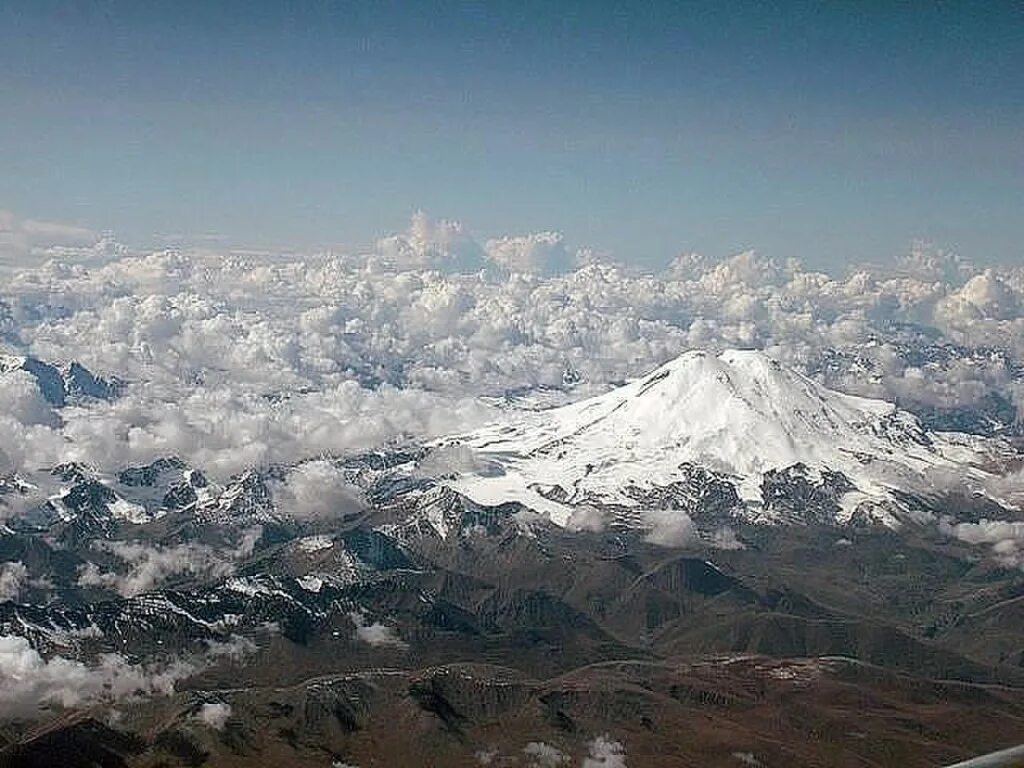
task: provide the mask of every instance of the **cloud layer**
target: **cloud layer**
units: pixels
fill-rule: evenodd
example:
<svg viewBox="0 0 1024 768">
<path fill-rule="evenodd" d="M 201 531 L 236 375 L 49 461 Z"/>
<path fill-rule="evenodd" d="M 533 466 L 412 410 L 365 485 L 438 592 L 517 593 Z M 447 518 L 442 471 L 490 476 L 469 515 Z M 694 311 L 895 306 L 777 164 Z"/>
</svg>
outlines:
<svg viewBox="0 0 1024 768">
<path fill-rule="evenodd" d="M 845 276 L 831 276 L 746 252 L 721 261 L 685 254 L 659 274 L 643 274 L 569 250 L 560 234 L 548 232 L 491 239 L 480 247 L 460 224 L 416 215 L 408 232 L 382 239 L 371 254 L 274 257 L 200 250 L 131 252 L 116 248 L 99 258 L 93 245 L 51 247 L 47 264 L 19 270 L 0 287 L 0 351 L 56 361 L 78 360 L 97 373 L 128 381 L 120 399 L 55 410 L 37 394 L 25 372 L 0 373 L 0 430 L 6 435 L 0 471 L 27 470 L 75 459 L 108 469 L 176 454 L 221 478 L 251 465 L 321 457 L 470 428 L 494 417 L 501 401 L 479 398 L 529 391 L 564 398 L 593 394 L 692 348 L 758 347 L 839 390 L 898 401 L 935 425 L 980 430 L 1011 426 L 1024 399 L 1024 318 L 1024 267 L 978 269 L 948 254 L 918 247 L 892 267 L 855 267 Z M 320 515 L 295 478 L 295 507 Z"/>
<path fill-rule="evenodd" d="M 0 719 L 33 718 L 45 707 L 74 707 L 154 695 L 170 695 L 178 682 L 223 659 L 237 659 L 255 649 L 250 641 L 237 637 L 226 643 L 212 643 L 201 657 L 178 658 L 163 662 L 136 664 L 120 654 L 102 654 L 92 665 L 56 654 L 45 659 L 24 637 L 0 634 Z"/>
<path fill-rule="evenodd" d="M 983 519 L 977 522 L 954 523 L 949 520 L 940 521 L 940 531 L 952 537 L 973 545 L 989 545 L 994 560 L 1005 568 L 1024 568 L 1024 523 L 1018 522 Z"/>
</svg>

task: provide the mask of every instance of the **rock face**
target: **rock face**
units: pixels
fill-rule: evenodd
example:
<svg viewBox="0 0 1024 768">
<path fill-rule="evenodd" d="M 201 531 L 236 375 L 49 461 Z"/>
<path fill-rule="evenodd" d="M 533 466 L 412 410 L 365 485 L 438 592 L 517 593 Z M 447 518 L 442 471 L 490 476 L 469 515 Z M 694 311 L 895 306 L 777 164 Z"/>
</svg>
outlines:
<svg viewBox="0 0 1024 768">
<path fill-rule="evenodd" d="M 265 474 L 255 470 L 250 470 L 232 478 L 221 493 L 200 506 L 199 514 L 206 522 L 223 524 L 272 522 L 277 519 L 273 502 Z"/>
<path fill-rule="evenodd" d="M 844 496 L 856 489 L 843 473 L 826 470 L 816 472 L 799 463 L 780 470 L 770 470 L 764 473 L 761 489 L 763 504 L 767 509 L 787 515 L 796 520 L 826 523 L 837 519 L 842 511 L 841 503 Z"/>
<path fill-rule="evenodd" d="M 107 380 L 97 376 L 79 363 L 74 361 L 61 365 L 51 364 L 32 357 L 0 355 L 0 374 L 10 371 L 23 370 L 35 379 L 41 395 L 51 405 L 57 408 L 62 408 L 70 402 L 83 399 L 112 400 L 120 395 L 123 385 L 118 379 Z"/>
<path fill-rule="evenodd" d="M 743 506 L 733 478 L 688 462 L 679 465 L 679 479 L 664 486 L 628 486 L 623 490 L 641 506 L 661 510 L 682 510 L 692 517 L 726 521 L 739 513 Z"/>
<path fill-rule="evenodd" d="M 569 520 L 573 503 L 598 500 L 611 504 L 662 506 L 673 495 L 679 508 L 705 507 L 707 493 L 719 496 L 717 507 L 732 504 L 727 488 L 732 485 L 741 502 L 765 520 L 786 516 L 798 509 L 816 519 L 844 521 L 871 514 L 887 524 L 899 523 L 891 511 L 900 505 L 891 489 L 929 493 L 933 474 L 959 472 L 968 486 L 981 484 L 990 476 L 986 468 L 994 455 L 1011 451 L 1002 441 L 926 431 L 916 418 L 888 403 L 834 392 L 758 352 L 731 350 L 716 356 L 700 352 L 687 353 L 639 380 L 582 402 L 538 413 L 528 413 L 448 442 L 471 448 L 491 468 L 487 477 L 467 473 L 453 480 L 452 486 L 482 504 L 517 501 L 549 515 L 558 524 Z"/>
<path fill-rule="evenodd" d="M 51 498 L 50 503 L 55 506 L 62 518 L 82 535 L 109 536 L 118 522 L 138 524 L 150 521 L 154 517 L 144 506 L 128 501 L 88 468 L 79 464 L 63 464 L 51 470 L 51 474 L 62 483 L 61 490 Z"/>
</svg>

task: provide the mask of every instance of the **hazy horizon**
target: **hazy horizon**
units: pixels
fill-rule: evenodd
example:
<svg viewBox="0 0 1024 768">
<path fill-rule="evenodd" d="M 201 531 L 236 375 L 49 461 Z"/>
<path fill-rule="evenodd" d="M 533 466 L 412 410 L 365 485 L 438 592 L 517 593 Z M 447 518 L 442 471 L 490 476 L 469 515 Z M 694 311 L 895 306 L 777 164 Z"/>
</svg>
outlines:
<svg viewBox="0 0 1024 768">
<path fill-rule="evenodd" d="M 657 3 L 634 7 L 600 3 L 554 7 L 543 4 L 279 4 L 10 3 L 0 8 L 1 206 L 22 217 L 114 232 L 140 249 L 175 241 L 277 249 L 362 248 L 403 227 L 413 210 L 460 221 L 480 238 L 559 230 L 573 247 L 588 247 L 624 262 L 654 268 L 689 250 L 720 257 L 752 248 L 780 261 L 792 257 L 830 271 L 848 262 L 893 260 L 918 238 L 982 264 L 1022 261 L 1024 183 L 1022 10 L 1010 3 L 988 4 L 980 14 L 967 2 L 863 9 L 809 4 Z"/>
</svg>

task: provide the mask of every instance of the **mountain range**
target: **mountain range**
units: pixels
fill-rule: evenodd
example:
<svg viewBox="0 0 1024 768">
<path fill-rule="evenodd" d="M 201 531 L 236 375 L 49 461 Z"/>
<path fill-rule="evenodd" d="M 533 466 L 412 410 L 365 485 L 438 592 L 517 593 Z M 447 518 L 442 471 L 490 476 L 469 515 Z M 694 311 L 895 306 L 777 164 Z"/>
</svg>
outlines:
<svg viewBox="0 0 1024 768">
<path fill-rule="evenodd" d="M 174 456 L 111 471 L 70 463 L 0 479 L 0 667 L 20 682 L 0 699 L 11 716 L 0 730 L 0 765 L 138 765 L 565 765 L 589 759 L 592 765 L 935 765 L 1011 744 L 1024 727 L 1024 583 L 1015 551 L 1024 523 L 1009 480 L 1021 465 L 1021 453 L 1010 439 L 932 430 L 892 404 L 834 392 L 759 352 L 732 350 L 718 354 L 691 352 L 604 394 L 555 408 L 508 406 L 499 422 L 479 430 L 381 451 L 254 468 L 226 479 Z M 64 396 L 116 397 L 115 384 L 83 386 L 83 374 L 54 367 Z M 24 359 L 18 364 L 56 397 L 58 379 Z"/>
</svg>

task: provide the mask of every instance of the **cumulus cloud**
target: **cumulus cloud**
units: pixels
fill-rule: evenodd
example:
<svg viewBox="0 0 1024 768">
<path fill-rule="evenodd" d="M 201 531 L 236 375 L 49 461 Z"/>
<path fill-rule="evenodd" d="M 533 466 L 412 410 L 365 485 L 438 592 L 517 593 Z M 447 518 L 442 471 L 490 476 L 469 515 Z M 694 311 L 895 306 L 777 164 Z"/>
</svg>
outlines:
<svg viewBox="0 0 1024 768">
<path fill-rule="evenodd" d="M 619 742 L 612 739 L 608 734 L 597 736 L 597 737 L 587 744 L 589 756 L 582 762 L 582 768 L 626 768 L 625 751 L 624 746 Z"/>
<path fill-rule="evenodd" d="M 102 655 L 95 667 L 57 655 L 45 660 L 23 637 L 0 635 L 0 718 L 30 717 L 38 713 L 41 707 L 48 705 L 71 707 L 140 695 L 171 694 L 177 681 L 194 672 L 192 664 L 178 661 L 162 667 L 150 665 L 140 666 L 131 664 L 122 656 L 115 654 Z"/>
<path fill-rule="evenodd" d="M 12 370 L 4 372 L 2 360 L 0 360 L 0 416 L 26 427 L 41 425 L 52 427 L 59 425 L 60 420 L 44 397 L 34 377 L 22 370 Z"/>
<path fill-rule="evenodd" d="M 556 747 L 542 742 L 530 742 L 523 750 L 528 765 L 537 768 L 556 768 L 569 763 L 569 756 L 564 753 Z"/>
<path fill-rule="evenodd" d="M 664 547 L 684 547 L 694 542 L 698 537 L 696 527 L 689 515 L 680 510 L 655 510 L 645 513 L 644 518 L 649 528 L 644 541 Z"/>
<path fill-rule="evenodd" d="M 502 473 L 501 467 L 481 456 L 469 446 L 462 444 L 433 446 L 417 461 L 416 471 L 419 476 L 430 478 L 444 478 L 466 473 L 472 473 L 486 476 Z"/>
<path fill-rule="evenodd" d="M 384 239 L 367 255 L 266 256 L 194 249 L 123 253 L 93 261 L 71 255 L 17 271 L 0 288 L 0 346 L 48 360 L 78 360 L 99 374 L 127 380 L 124 396 L 114 402 L 64 410 L 57 421 L 20 375 L 4 380 L 0 408 L 6 471 L 26 471 L 76 459 L 107 470 L 177 454 L 218 479 L 254 465 L 300 461 L 462 431 L 490 420 L 521 392 L 591 395 L 693 348 L 757 347 L 838 390 L 897 401 L 934 424 L 979 429 L 1012 428 L 1024 396 L 1024 320 L 1018 317 L 1024 295 L 1024 268 L 979 269 L 921 246 L 895 268 L 855 267 L 846 276 L 833 276 L 747 252 L 721 261 L 685 254 L 659 274 L 644 274 L 599 261 L 564 273 L 568 250 L 561 236 L 550 233 L 497 238 L 481 248 L 461 225 L 416 214 L 408 232 Z M 480 267 L 501 262 L 501 271 Z"/>
<path fill-rule="evenodd" d="M 62 255 L 62 248 L 81 249 L 92 247 L 100 240 L 100 236 L 85 228 L 53 222 L 20 218 L 10 211 L 0 209 L 0 266 L 15 267 L 23 266 L 30 261 L 36 261 L 49 256 Z"/>
<path fill-rule="evenodd" d="M 433 221 L 422 211 L 417 211 L 413 216 L 409 229 L 405 234 L 389 236 L 377 242 L 376 251 L 388 264 L 401 269 L 436 269 L 453 272 L 471 272 L 483 267 L 483 250 L 464 229 L 460 222 L 444 220 Z"/>
<path fill-rule="evenodd" d="M 151 546 L 140 542 L 124 541 L 97 541 L 94 546 L 117 557 L 126 565 L 126 572 L 104 571 L 94 562 L 85 563 L 79 570 L 78 581 L 79 586 L 101 587 L 114 590 L 126 598 L 150 591 L 171 578 L 183 576 L 213 580 L 223 579 L 235 572 L 235 561 L 250 556 L 262 534 L 261 526 L 254 526 L 243 531 L 237 548 L 226 550 L 217 550 L 207 545 L 191 542 L 169 546 Z"/>
<path fill-rule="evenodd" d="M 157 695 L 172 695 L 178 682 L 223 659 L 237 660 L 256 649 L 250 641 L 236 636 L 225 643 L 210 643 L 207 652 L 200 657 L 176 659 L 145 664 L 134 664 L 120 654 L 101 654 L 93 665 L 56 655 L 45 658 L 22 636 L 0 635 L 0 720 L 16 718 L 33 718 L 51 706 L 70 708 Z"/>
<path fill-rule="evenodd" d="M 499 751 L 496 749 L 488 749 L 484 750 L 478 750 L 475 754 L 477 761 L 480 765 L 492 765 L 497 757 L 499 756 Z"/>
<path fill-rule="evenodd" d="M 944 299 L 937 304 L 936 311 L 937 317 L 952 325 L 968 325 L 977 320 L 1014 320 L 1020 317 L 1020 296 L 990 268 L 971 278 L 960 288 L 952 292 Z"/>
<path fill-rule="evenodd" d="M 737 536 L 735 532 L 731 527 L 723 526 L 715 531 L 712 536 L 711 545 L 717 549 L 728 550 L 734 550 L 745 549 L 745 545 Z"/>
<path fill-rule="evenodd" d="M 18 600 L 29 580 L 28 569 L 21 561 L 0 563 L 0 602 Z"/>
<path fill-rule="evenodd" d="M 47 501 L 47 493 L 41 488 L 34 485 L 21 485 L 14 489 L 10 489 L 5 493 L 0 490 L 0 523 L 7 519 L 17 518 L 32 510 L 36 509 Z M 14 462 L 10 460 L 6 453 L 0 447 L 0 486 L 4 485 L 3 480 L 13 478 L 12 473 L 15 467 Z M 0 418 L 0 433 L 2 433 L 3 422 Z"/>
<path fill-rule="evenodd" d="M 279 510 L 298 520 L 324 520 L 337 519 L 356 513 L 365 507 L 367 502 L 361 490 L 350 482 L 336 465 L 326 460 L 316 460 L 302 463 L 289 472 L 282 484 L 275 486 L 274 496 Z"/>
<path fill-rule="evenodd" d="M 939 526 L 940 532 L 973 545 L 989 545 L 994 560 L 1005 568 L 1024 568 L 1024 522 L 1017 522 L 983 519 L 977 522 L 954 523 L 947 518 L 940 521 Z"/>
<path fill-rule="evenodd" d="M 200 708 L 195 716 L 197 721 L 207 726 L 216 730 L 223 730 L 232 712 L 231 706 L 224 702 L 206 702 Z"/>
<path fill-rule="evenodd" d="M 403 649 L 408 645 L 400 638 L 394 629 L 380 622 L 367 623 L 365 615 L 359 612 L 351 612 L 349 616 L 355 626 L 354 637 L 360 641 L 376 647 L 391 647 Z"/>
<path fill-rule="evenodd" d="M 758 768 L 764 764 L 761 761 L 757 759 L 755 755 L 751 752 L 733 752 L 732 755 L 740 764 L 754 768 Z"/>
<path fill-rule="evenodd" d="M 485 248 L 488 257 L 495 262 L 515 272 L 546 275 L 568 272 L 574 265 L 574 258 L 569 255 L 563 234 L 549 231 L 522 236 L 507 236 L 486 241 Z"/>
<path fill-rule="evenodd" d="M 605 508 L 588 504 L 581 504 L 573 507 L 570 515 L 566 523 L 566 528 L 572 531 L 583 531 L 597 533 L 604 531 L 610 521 L 610 514 Z"/>
<path fill-rule="evenodd" d="M 250 556 L 263 535 L 263 531 L 262 526 L 256 525 L 247 528 L 242 532 L 239 542 L 236 548 L 229 551 L 229 555 L 234 559 L 242 559 Z"/>
</svg>

